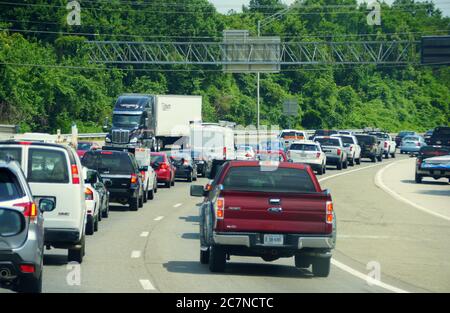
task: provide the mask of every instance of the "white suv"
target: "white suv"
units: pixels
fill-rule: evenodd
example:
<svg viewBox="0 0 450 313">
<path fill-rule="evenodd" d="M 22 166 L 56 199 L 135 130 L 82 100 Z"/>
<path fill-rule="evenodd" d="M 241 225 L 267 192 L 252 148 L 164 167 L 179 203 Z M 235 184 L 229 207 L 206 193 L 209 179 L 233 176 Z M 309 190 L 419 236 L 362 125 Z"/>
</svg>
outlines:
<svg viewBox="0 0 450 313">
<path fill-rule="evenodd" d="M 6 154 L 21 164 L 22 169 L 26 176 L 36 203 L 39 203 L 41 199 L 51 199 L 55 204 L 55 208 L 51 211 L 44 212 L 45 220 L 44 224 L 45 232 L 45 246 L 49 249 L 53 247 L 59 249 L 68 249 L 68 261 L 82 262 L 85 251 L 85 235 L 86 213 L 85 191 L 84 180 L 82 176 L 82 168 L 79 157 L 73 149 L 67 146 L 46 143 L 9 141 L 0 143 L 0 153 Z"/>
</svg>

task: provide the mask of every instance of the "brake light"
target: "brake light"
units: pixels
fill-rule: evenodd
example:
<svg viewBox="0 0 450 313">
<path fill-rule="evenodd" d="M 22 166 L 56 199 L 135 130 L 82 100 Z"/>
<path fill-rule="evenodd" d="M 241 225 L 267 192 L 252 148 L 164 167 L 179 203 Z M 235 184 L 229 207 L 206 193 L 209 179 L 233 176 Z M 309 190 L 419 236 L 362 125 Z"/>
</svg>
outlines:
<svg viewBox="0 0 450 313">
<path fill-rule="evenodd" d="M 421 144 L 422 143 L 418 142 L 417 141 L 416 146 L 421 146 Z"/>
<path fill-rule="evenodd" d="M 25 142 L 21 142 L 18 144 L 23 145 L 31 145 L 32 143 L 33 142 L 29 142 L 23 141 Z"/>
<path fill-rule="evenodd" d="M 85 200 L 94 200 L 94 197 L 93 192 L 90 188 L 86 188 L 85 191 Z"/>
<path fill-rule="evenodd" d="M 350 146 L 350 151 L 353 151 L 353 146 Z"/>
<path fill-rule="evenodd" d="M 340 156 L 341 154 L 341 149 L 337 149 L 337 155 Z"/>
<path fill-rule="evenodd" d="M 321 154 L 319 151 L 316 155 L 316 158 L 320 158 Z"/>
<path fill-rule="evenodd" d="M 384 142 L 384 148 L 387 148 L 388 147 L 388 143 L 386 142 Z"/>
<path fill-rule="evenodd" d="M 35 271 L 35 267 L 34 265 L 22 264 L 24 265 L 20 265 L 20 271 L 23 273 L 34 273 Z"/>
<path fill-rule="evenodd" d="M 164 170 L 168 169 L 168 165 L 165 163 L 161 163 L 163 164 L 160 164 L 159 168 L 163 170 Z"/>
<path fill-rule="evenodd" d="M 80 184 L 80 180 L 78 168 L 76 164 L 72 164 L 71 166 L 72 178 L 72 184 Z"/>
<path fill-rule="evenodd" d="M 23 213 L 25 217 L 29 217 L 30 219 L 34 219 L 37 215 L 37 208 L 35 203 L 33 202 L 25 202 L 27 203 L 22 203 L 14 204 L 13 206 L 17 207 L 21 207 L 24 209 Z"/>
<path fill-rule="evenodd" d="M 417 164 L 420 166 L 422 163 L 422 159 L 418 158 L 417 160 Z"/>
<path fill-rule="evenodd" d="M 223 147 L 223 157 L 225 161 L 227 157 L 227 148 L 225 147 Z"/>
<path fill-rule="evenodd" d="M 246 157 L 250 157 L 252 156 L 248 153 L 244 156 Z"/>
<path fill-rule="evenodd" d="M 189 161 L 185 160 L 183 164 L 183 165 L 188 166 L 189 165 Z"/>
<path fill-rule="evenodd" d="M 104 155 L 112 155 L 113 153 L 109 151 L 102 151 L 101 154 Z"/>
<path fill-rule="evenodd" d="M 326 223 L 328 224 L 332 224 L 333 222 L 333 203 L 331 201 L 327 201 L 326 204 Z"/>
<path fill-rule="evenodd" d="M 142 177 L 145 177 L 145 171 L 140 171 Z"/>
<path fill-rule="evenodd" d="M 216 218 L 219 219 L 223 219 L 224 217 L 224 198 L 218 198 L 216 202 Z"/>
<path fill-rule="evenodd" d="M 133 173 L 132 175 L 131 173 L 131 178 L 130 180 L 131 184 L 136 184 L 138 180 L 137 175 Z"/>
</svg>

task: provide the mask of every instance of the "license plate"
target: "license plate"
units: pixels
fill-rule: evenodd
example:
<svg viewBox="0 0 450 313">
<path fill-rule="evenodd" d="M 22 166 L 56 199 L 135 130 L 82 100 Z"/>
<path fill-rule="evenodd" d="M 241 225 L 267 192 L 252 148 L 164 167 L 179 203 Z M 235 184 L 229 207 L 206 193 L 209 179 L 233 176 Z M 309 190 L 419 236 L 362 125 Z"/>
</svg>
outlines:
<svg viewBox="0 0 450 313">
<path fill-rule="evenodd" d="M 270 235 L 266 234 L 265 236 L 264 234 L 264 244 L 267 245 L 283 245 L 284 243 L 284 236 L 282 235 Z"/>
</svg>

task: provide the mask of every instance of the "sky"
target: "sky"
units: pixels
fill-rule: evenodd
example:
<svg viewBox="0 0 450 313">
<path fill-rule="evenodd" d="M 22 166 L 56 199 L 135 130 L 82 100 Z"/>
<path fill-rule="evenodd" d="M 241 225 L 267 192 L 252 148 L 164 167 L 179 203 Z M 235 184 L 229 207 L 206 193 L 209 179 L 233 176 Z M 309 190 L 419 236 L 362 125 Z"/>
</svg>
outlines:
<svg viewBox="0 0 450 313">
<path fill-rule="evenodd" d="M 239 12 L 243 5 L 248 5 L 249 0 L 211 0 L 209 1 L 215 5 L 219 12 L 225 13 L 232 9 Z M 433 2 L 437 4 L 437 7 L 441 9 L 445 15 L 450 16 L 450 0 L 434 0 Z M 284 0 L 283 3 L 290 4 L 294 2 L 294 0 Z M 390 3 L 394 2 L 393 0 L 388 0 L 384 2 Z M 371 1 L 364 1 L 367 2 L 373 2 Z M 358 2 L 364 2 L 363 0 Z"/>
</svg>

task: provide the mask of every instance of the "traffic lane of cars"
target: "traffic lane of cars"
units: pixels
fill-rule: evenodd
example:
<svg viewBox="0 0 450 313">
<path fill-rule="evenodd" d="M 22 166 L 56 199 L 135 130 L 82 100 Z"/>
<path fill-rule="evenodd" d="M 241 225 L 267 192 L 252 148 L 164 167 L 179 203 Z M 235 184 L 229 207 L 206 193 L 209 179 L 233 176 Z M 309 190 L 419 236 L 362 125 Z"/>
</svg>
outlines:
<svg viewBox="0 0 450 313">
<path fill-rule="evenodd" d="M 450 236 L 449 222 L 421 211 L 392 197 L 383 190 L 375 186 L 375 178 L 378 172 L 386 168 L 383 177 L 384 182 L 389 186 L 389 181 L 403 183 L 402 180 L 408 180 L 407 186 L 414 186 L 414 164 L 407 157 L 401 156 L 398 161 L 388 161 L 384 164 L 369 169 L 338 177 L 323 182 L 323 186 L 333 191 L 333 197 L 337 214 L 338 234 L 335 258 L 363 273 L 369 273 L 367 266 L 373 269 L 380 265 L 382 281 L 409 291 L 419 291 L 448 292 L 450 285 L 450 245 L 448 241 L 442 239 Z M 432 196 L 448 203 L 448 196 L 440 195 L 439 189 L 448 187 L 435 182 L 425 186 L 436 194 Z M 416 201 L 416 197 L 410 196 L 412 201 Z"/>
</svg>

